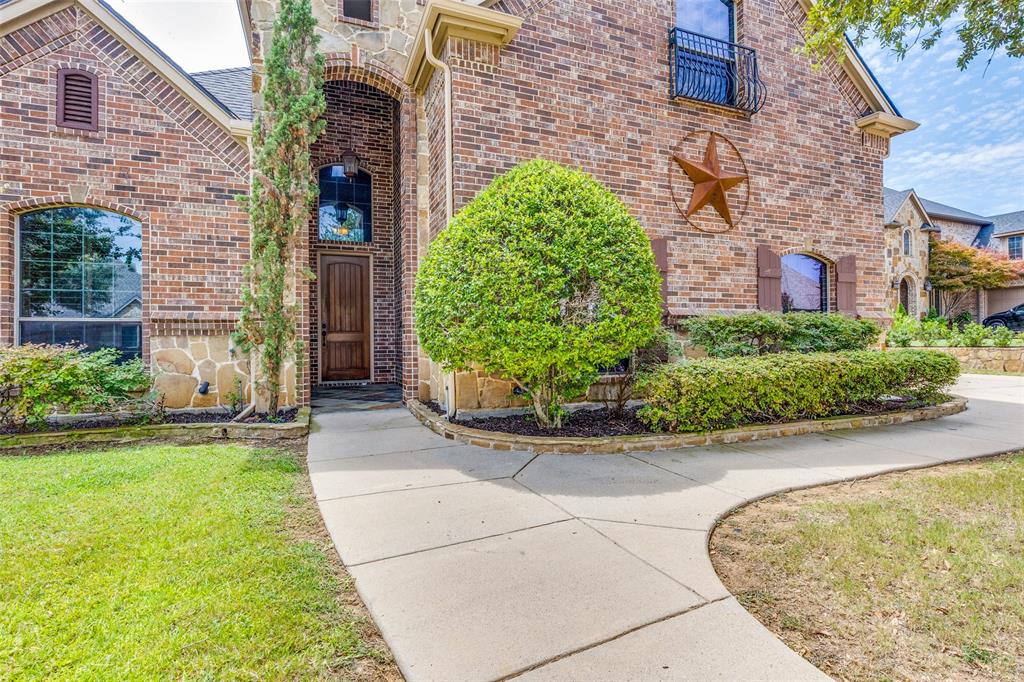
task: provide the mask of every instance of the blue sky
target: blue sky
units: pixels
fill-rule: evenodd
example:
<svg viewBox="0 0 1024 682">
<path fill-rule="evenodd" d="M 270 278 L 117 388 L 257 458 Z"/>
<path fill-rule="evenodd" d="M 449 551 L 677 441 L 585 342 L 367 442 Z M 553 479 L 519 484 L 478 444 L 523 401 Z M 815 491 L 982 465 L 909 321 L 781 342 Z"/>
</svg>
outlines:
<svg viewBox="0 0 1024 682">
<path fill-rule="evenodd" d="M 955 63 L 961 49 L 954 31 L 947 31 L 936 45 L 926 52 L 915 47 L 901 62 L 873 42 L 861 46 L 860 52 L 903 115 L 920 123 L 920 128 L 893 139 L 890 156 L 885 165 L 886 185 L 899 191 L 913 186 L 920 196 L 984 215 L 991 215 L 1024 209 L 1024 60 L 1007 58 L 1000 50 L 988 63 L 988 54 L 977 58 L 963 71 L 958 70 Z"/>
<path fill-rule="evenodd" d="M 885 167 L 886 185 L 899 190 L 914 187 L 921 196 L 987 216 L 1024 208 L 1024 61 L 996 54 L 989 65 L 985 57 L 978 58 L 962 73 L 954 65 L 960 46 L 954 32 L 948 31 L 930 51 L 915 49 L 901 62 L 871 42 L 859 48 L 862 54 L 903 115 L 922 124 L 919 129 L 895 138 Z M 246 65 L 247 59 L 235 0 L 107 0 L 189 72 Z"/>
</svg>

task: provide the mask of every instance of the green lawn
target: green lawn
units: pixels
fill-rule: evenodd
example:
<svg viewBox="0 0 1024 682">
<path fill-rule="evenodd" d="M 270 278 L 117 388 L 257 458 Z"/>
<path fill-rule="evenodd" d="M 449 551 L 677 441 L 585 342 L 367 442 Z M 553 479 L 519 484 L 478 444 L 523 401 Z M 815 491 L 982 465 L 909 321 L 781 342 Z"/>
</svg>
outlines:
<svg viewBox="0 0 1024 682">
<path fill-rule="evenodd" d="M 351 584 L 343 584 L 325 553 L 329 551 L 296 454 L 236 445 L 153 446 L 29 457 L 0 457 L 0 679 L 282 679 L 366 676 L 366 665 L 387 674 L 386 655 L 367 642 L 367 623 L 352 603 Z"/>
<path fill-rule="evenodd" d="M 747 608 L 795 649 L 830 674 L 843 680 L 890 680 L 953 679 L 1024 680 L 1024 453 L 997 459 L 889 475 L 876 479 L 785 494 L 750 506 L 725 520 L 713 536 L 714 561 L 725 582 Z"/>
</svg>

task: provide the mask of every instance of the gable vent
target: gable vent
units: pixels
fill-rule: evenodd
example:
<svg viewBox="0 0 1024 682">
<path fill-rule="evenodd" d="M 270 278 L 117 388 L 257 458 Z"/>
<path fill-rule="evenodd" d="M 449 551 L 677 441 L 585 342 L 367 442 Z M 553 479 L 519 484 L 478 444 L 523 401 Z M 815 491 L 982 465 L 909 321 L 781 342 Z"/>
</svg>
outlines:
<svg viewBox="0 0 1024 682">
<path fill-rule="evenodd" d="M 70 69 L 63 69 L 58 72 L 57 124 L 66 127 L 94 131 L 98 129 L 98 87 L 96 75 L 85 71 Z"/>
</svg>

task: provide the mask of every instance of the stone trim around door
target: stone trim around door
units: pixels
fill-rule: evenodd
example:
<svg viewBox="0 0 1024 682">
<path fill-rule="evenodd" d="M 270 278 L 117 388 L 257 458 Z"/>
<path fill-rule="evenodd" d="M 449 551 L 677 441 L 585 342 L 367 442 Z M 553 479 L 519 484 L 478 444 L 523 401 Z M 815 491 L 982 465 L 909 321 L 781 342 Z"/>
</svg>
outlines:
<svg viewBox="0 0 1024 682">
<path fill-rule="evenodd" d="M 419 421 L 436 433 L 448 439 L 488 449 L 526 451 L 536 454 L 620 454 L 633 452 L 652 451 L 744 442 L 847 429 L 856 429 L 934 419 L 959 413 L 966 409 L 968 399 L 955 396 L 939 405 L 874 415 L 843 416 L 817 420 L 808 420 L 779 424 L 759 424 L 718 431 L 678 434 L 646 434 L 589 438 L 524 436 L 500 432 L 487 431 L 449 422 L 418 400 L 407 400 L 407 407 Z"/>
</svg>

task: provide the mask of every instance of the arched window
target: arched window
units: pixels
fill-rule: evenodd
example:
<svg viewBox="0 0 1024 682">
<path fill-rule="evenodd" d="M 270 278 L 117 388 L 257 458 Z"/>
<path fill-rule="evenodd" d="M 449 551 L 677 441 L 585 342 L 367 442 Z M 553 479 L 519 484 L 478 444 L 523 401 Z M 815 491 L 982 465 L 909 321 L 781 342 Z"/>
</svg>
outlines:
<svg viewBox="0 0 1024 682">
<path fill-rule="evenodd" d="M 912 255 L 912 232 L 908 229 L 904 231 L 902 236 L 903 244 L 903 255 L 908 256 Z"/>
<path fill-rule="evenodd" d="M 912 316 L 916 311 L 912 307 L 911 292 L 912 288 L 912 284 L 909 277 L 905 277 L 900 281 L 899 288 L 899 303 L 905 313 Z"/>
<path fill-rule="evenodd" d="M 20 343 L 53 344 L 83 344 L 92 350 L 107 347 L 119 348 L 128 358 L 141 355 L 142 281 L 142 244 L 140 223 L 123 215 L 100 209 L 84 207 L 63 207 L 40 210 L 19 217 L 18 282 L 18 338 Z"/>
<path fill-rule="evenodd" d="M 320 192 L 318 218 L 320 239 L 327 241 L 372 242 L 372 180 L 370 174 L 361 169 L 352 179 L 345 176 L 344 166 L 339 164 L 320 168 L 318 180 Z"/>
<path fill-rule="evenodd" d="M 824 312 L 828 307 L 827 277 L 828 269 L 825 263 L 811 256 L 803 254 L 792 254 L 782 257 L 782 304 L 784 312 L 799 311 Z"/>
</svg>

